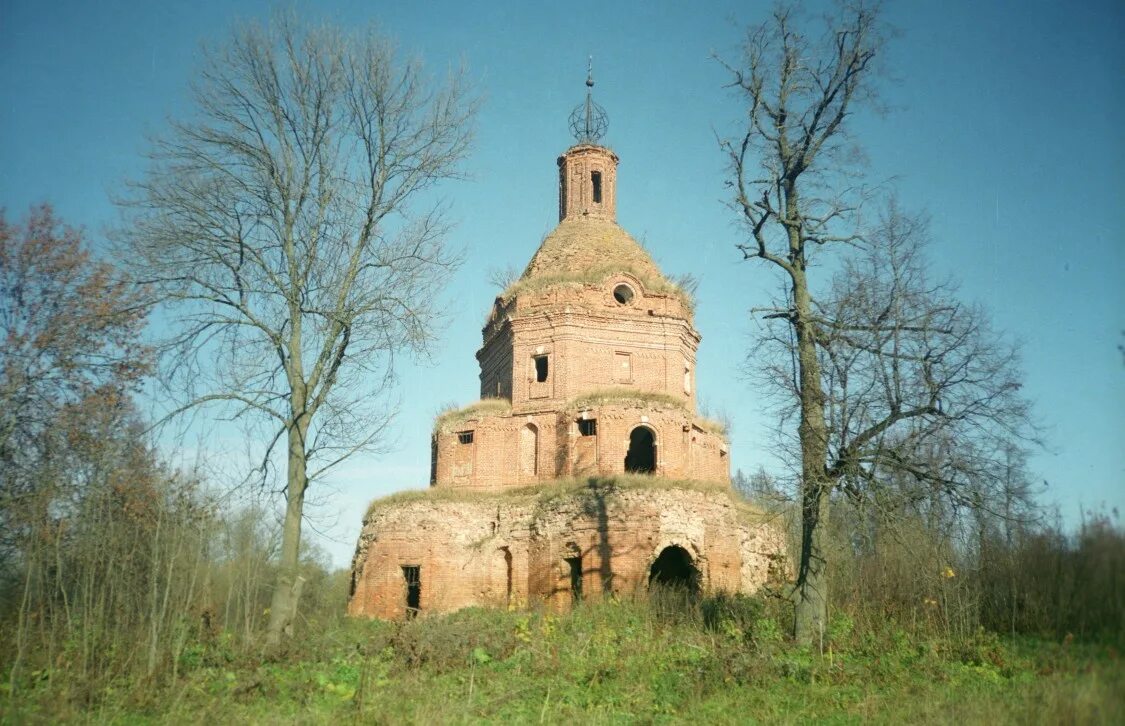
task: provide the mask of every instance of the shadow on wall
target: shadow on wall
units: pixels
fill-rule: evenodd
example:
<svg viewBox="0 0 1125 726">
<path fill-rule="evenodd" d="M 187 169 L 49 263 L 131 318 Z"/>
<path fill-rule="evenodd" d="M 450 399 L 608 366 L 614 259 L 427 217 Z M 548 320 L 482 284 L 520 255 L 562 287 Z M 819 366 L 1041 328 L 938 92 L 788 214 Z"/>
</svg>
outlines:
<svg viewBox="0 0 1125 726">
<path fill-rule="evenodd" d="M 613 549 L 610 542 L 609 527 L 608 500 L 619 490 L 615 481 L 593 477 L 588 479 L 583 498 L 583 515 L 595 520 L 597 537 L 596 548 L 598 563 L 597 571 L 601 594 L 614 595 Z M 647 584 L 650 591 L 658 588 L 666 590 L 673 589 L 683 593 L 692 600 L 698 598 L 702 591 L 702 576 L 691 554 L 683 546 L 671 545 L 663 549 L 651 565 Z M 582 586 L 587 570 L 579 546 L 573 542 L 568 544 L 564 559 L 569 569 L 569 586 L 573 603 L 582 599 Z M 639 427 L 634 430 L 648 432 L 647 445 L 651 446 L 652 438 L 650 429 Z M 552 595 L 561 591 L 556 588 Z"/>
<path fill-rule="evenodd" d="M 582 514 L 596 521 L 596 530 L 597 540 L 595 546 L 598 561 L 597 572 L 600 587 L 598 592 L 604 596 L 613 594 L 613 551 L 610 543 L 609 530 L 608 500 L 619 489 L 613 481 L 593 477 L 588 480 L 582 499 Z M 587 571 L 588 560 L 584 560 L 580 546 L 575 542 L 568 542 L 562 555 L 568 571 L 567 588 L 554 587 L 547 596 L 552 598 L 563 592 L 570 591 L 572 603 L 578 603 L 583 598 L 583 584 Z"/>
<path fill-rule="evenodd" d="M 596 479 L 590 479 L 588 485 L 588 496 L 584 508 L 586 515 L 596 518 L 597 526 L 599 566 L 598 570 L 602 592 L 606 594 L 613 594 L 612 548 L 609 541 L 607 497 L 612 495 L 616 490 L 615 485 Z"/>
</svg>

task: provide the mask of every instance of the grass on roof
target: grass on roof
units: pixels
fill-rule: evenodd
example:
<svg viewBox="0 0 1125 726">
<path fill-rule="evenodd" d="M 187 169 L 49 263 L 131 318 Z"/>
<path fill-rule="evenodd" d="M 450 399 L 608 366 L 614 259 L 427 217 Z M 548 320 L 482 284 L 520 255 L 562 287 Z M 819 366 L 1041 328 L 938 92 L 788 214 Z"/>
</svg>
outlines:
<svg viewBox="0 0 1125 726">
<path fill-rule="evenodd" d="M 689 292 L 666 278 L 643 273 L 632 265 L 620 264 L 604 265 L 579 271 L 536 275 L 530 278 L 522 277 L 508 286 L 500 296 L 506 302 L 518 294 L 539 292 L 551 286 L 565 284 L 600 285 L 611 276 L 623 273 L 630 275 L 639 280 L 647 293 L 677 296 L 689 312 L 693 310 L 694 302 Z"/>
<path fill-rule="evenodd" d="M 447 486 L 398 492 L 373 501 L 369 506 L 367 513 L 381 507 L 412 503 L 520 501 L 534 502 L 541 506 L 569 498 L 579 498 L 593 494 L 612 496 L 614 492 L 645 489 L 660 491 L 683 490 L 724 495 L 738 508 L 748 514 L 765 516 L 764 511 L 745 501 L 725 482 L 665 478 L 651 475 L 622 474 L 608 477 L 572 477 L 535 485 L 494 489 Z"/>
<path fill-rule="evenodd" d="M 699 416 L 694 419 L 694 423 L 705 431 L 718 435 L 725 438 L 727 437 L 729 429 L 728 425 L 725 421 Z"/>
<path fill-rule="evenodd" d="M 467 421 L 480 416 L 501 415 L 509 413 L 511 409 L 511 402 L 505 398 L 486 398 L 459 408 L 452 406 L 447 408 L 438 414 L 435 420 L 434 427 L 435 431 L 449 432 L 450 430 Z"/>
<path fill-rule="evenodd" d="M 565 404 L 565 410 L 573 412 L 602 405 L 630 405 L 634 407 L 662 406 L 687 411 L 687 402 L 679 396 L 658 392 L 640 391 L 625 387 L 614 387 L 595 390 L 572 398 Z M 511 411 L 511 402 L 505 398 L 486 398 L 459 408 L 451 406 L 439 413 L 435 420 L 434 431 L 448 433 L 468 421 L 483 416 L 508 415 Z M 727 436 L 727 425 L 721 421 L 697 416 L 692 420 L 703 430 L 723 437 Z"/>
<path fill-rule="evenodd" d="M 637 406 L 644 406 L 661 405 L 686 410 L 688 405 L 683 398 L 674 395 L 658 392 L 641 391 L 625 387 L 615 387 L 595 390 L 572 398 L 567 404 L 567 410 L 576 410 L 600 405 L 617 404 L 631 404 Z"/>
</svg>

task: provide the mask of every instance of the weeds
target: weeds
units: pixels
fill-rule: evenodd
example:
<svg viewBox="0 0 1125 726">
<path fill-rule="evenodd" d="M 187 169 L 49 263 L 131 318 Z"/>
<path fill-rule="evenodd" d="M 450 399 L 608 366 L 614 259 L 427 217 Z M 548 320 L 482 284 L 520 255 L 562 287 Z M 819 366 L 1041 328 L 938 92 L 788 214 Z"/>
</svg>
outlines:
<svg viewBox="0 0 1125 726">
<path fill-rule="evenodd" d="M 131 723 L 144 720 L 333 723 L 345 720 L 410 723 L 612 721 L 792 722 L 813 720 L 936 721 L 958 720 L 1039 721 L 1066 718 L 1081 723 L 1115 722 L 1125 717 L 1125 674 L 1114 650 L 1101 646 L 1004 638 L 983 631 L 959 641 L 908 634 L 890 621 L 881 629 L 860 632 L 842 614 L 832 621 L 824 654 L 794 645 L 781 635 L 786 607 L 781 599 L 720 595 L 699 599 L 674 588 L 661 588 L 653 597 L 585 603 L 569 614 L 474 609 L 401 623 L 339 619 L 296 644 L 280 658 L 267 663 L 237 652 L 237 639 L 222 636 L 186 647 L 178 679 L 166 686 L 123 682 L 77 701 L 60 680 L 27 673 L 16 701 L 4 695 L 4 722 L 65 719 Z"/>
</svg>

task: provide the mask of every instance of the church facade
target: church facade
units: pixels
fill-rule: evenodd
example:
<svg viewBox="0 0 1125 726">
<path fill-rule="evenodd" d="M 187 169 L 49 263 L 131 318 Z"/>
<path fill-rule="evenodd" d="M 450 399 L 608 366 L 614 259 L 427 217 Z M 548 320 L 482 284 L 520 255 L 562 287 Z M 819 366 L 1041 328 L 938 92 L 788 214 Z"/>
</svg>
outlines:
<svg viewBox="0 0 1125 726">
<path fill-rule="evenodd" d="M 584 134 L 559 157 L 559 224 L 543 241 L 520 278 L 495 299 L 478 354 L 481 401 L 438 417 L 432 435 L 431 489 L 374 502 L 366 517 L 353 563 L 350 614 L 394 618 L 471 606 L 509 606 L 540 601 L 559 610 L 582 598 L 641 593 L 656 582 L 670 582 L 695 590 L 754 591 L 784 568 L 781 528 L 738 498 L 730 489 L 729 443 L 721 426 L 696 414 L 695 363 L 701 336 L 693 326 L 690 296 L 665 277 L 646 251 L 616 223 L 618 157 L 590 132 L 591 109 L 598 110 L 587 95 Z"/>
</svg>

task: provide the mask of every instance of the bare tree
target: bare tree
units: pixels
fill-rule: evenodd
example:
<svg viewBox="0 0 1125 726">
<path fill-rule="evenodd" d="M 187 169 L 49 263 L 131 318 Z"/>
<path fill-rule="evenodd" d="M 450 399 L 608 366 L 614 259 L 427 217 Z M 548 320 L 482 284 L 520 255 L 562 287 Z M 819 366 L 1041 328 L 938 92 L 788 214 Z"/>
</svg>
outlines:
<svg viewBox="0 0 1125 726">
<path fill-rule="evenodd" d="M 769 322 L 767 338 L 783 352 L 767 379 L 779 386 L 796 423 L 800 491 L 801 545 L 795 590 L 795 636 L 806 643 L 825 629 L 828 605 L 827 528 L 831 495 L 838 489 L 854 499 L 875 502 L 892 487 L 902 495 L 902 482 L 915 482 L 917 496 L 929 497 L 935 488 L 960 505 L 984 506 L 979 487 L 1006 440 L 1029 435 L 1027 407 L 1020 397 L 1016 351 L 995 337 L 981 311 L 958 303 L 951 285 L 930 283 L 920 251 L 925 225 L 892 206 L 874 230 L 866 228 L 858 212 L 871 195 L 858 183 L 860 155 L 848 138 L 848 122 L 857 106 L 874 102 L 875 59 L 884 42 L 877 10 L 861 5 L 842 5 L 820 38 L 811 40 L 795 28 L 790 10 L 779 8 L 767 23 L 749 32 L 740 64 L 727 66 L 747 107 L 746 128 L 739 138 L 721 142 L 730 164 L 731 204 L 746 227 L 748 240 L 739 246 L 745 258 L 762 260 L 783 274 L 784 300 L 763 314 Z M 810 260 L 823 248 L 862 253 L 857 259 L 847 257 L 831 289 L 819 296 L 809 281 Z"/>
<path fill-rule="evenodd" d="M 240 26 L 225 47 L 209 51 L 194 96 L 196 115 L 172 123 L 168 133 L 154 142 L 148 173 L 122 202 L 131 215 L 121 237 L 123 252 L 168 305 L 175 332 L 165 345 L 168 378 L 178 396 L 174 414 L 214 403 L 234 418 L 255 417 L 267 425 L 263 473 L 278 445 L 286 455 L 285 502 L 279 580 L 270 611 L 268 642 L 275 645 L 290 632 L 302 584 L 298 571 L 303 506 L 309 484 L 351 454 L 377 446 L 392 414 L 385 395 L 393 382 L 396 355 L 424 351 L 432 340 L 442 287 L 459 261 L 446 242 L 447 225 L 430 191 L 437 181 L 455 176 L 469 145 L 474 107 L 459 72 L 440 85 L 429 81 L 418 62 L 399 59 L 391 42 L 372 31 L 352 34 L 330 27 L 305 28 L 289 17 L 265 27 Z"/>
</svg>

